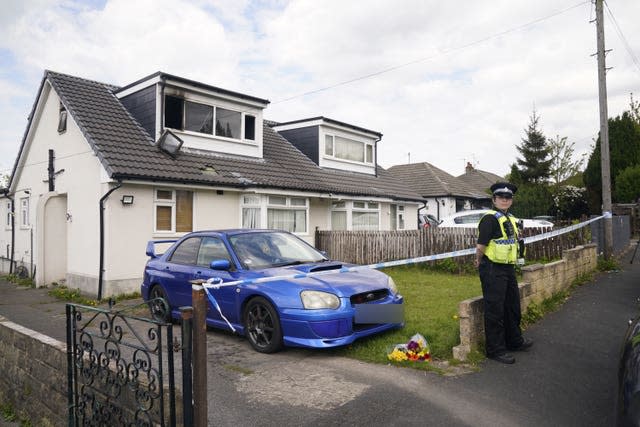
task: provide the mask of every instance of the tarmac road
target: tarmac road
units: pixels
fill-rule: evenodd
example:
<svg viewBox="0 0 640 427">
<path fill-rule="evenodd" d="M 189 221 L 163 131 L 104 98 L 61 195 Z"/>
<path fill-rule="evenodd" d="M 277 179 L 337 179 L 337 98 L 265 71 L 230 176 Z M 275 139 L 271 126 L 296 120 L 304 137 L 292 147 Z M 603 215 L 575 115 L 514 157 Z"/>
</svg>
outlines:
<svg viewBox="0 0 640 427">
<path fill-rule="evenodd" d="M 637 316 L 640 293 L 640 256 L 629 265 L 630 251 L 621 271 L 599 274 L 594 281 L 577 288 L 559 311 L 549 314 L 524 333 L 536 342 L 529 352 L 516 354 L 516 365 L 504 365 L 491 361 L 482 362 L 479 372 L 456 376 L 447 376 L 391 366 L 375 365 L 304 349 L 288 349 L 275 355 L 265 355 L 254 352 L 243 338 L 213 331 L 208 331 L 208 424 L 219 426 L 270 426 L 274 425 L 319 426 L 342 425 L 541 426 L 615 426 L 615 405 L 617 390 L 617 362 L 628 319 Z M 65 342 L 64 303 L 54 301 L 41 289 L 26 289 L 0 282 L 0 316 Z"/>
</svg>

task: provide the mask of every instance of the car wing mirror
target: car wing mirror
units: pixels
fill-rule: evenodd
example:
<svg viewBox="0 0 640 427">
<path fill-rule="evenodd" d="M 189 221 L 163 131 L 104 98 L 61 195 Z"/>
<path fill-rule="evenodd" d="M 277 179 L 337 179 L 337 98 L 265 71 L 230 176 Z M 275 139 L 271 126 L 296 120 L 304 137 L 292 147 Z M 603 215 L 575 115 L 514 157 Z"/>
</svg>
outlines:
<svg viewBox="0 0 640 427">
<path fill-rule="evenodd" d="M 211 261 L 210 265 L 210 269 L 215 270 L 229 270 L 231 265 L 229 261 L 230 260 L 220 259 L 216 259 Z"/>
</svg>

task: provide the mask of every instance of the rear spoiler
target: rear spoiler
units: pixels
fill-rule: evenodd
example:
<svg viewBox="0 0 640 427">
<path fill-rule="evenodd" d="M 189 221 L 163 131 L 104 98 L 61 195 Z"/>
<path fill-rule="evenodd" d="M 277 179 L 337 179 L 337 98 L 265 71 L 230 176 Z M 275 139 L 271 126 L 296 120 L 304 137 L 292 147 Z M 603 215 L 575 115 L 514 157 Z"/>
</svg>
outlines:
<svg viewBox="0 0 640 427">
<path fill-rule="evenodd" d="M 156 258 L 163 254 L 156 254 L 155 251 L 155 246 L 156 244 L 167 243 L 173 243 L 177 242 L 177 239 L 174 239 L 170 240 L 152 240 L 148 241 L 146 248 L 146 255 L 152 258 Z"/>
</svg>

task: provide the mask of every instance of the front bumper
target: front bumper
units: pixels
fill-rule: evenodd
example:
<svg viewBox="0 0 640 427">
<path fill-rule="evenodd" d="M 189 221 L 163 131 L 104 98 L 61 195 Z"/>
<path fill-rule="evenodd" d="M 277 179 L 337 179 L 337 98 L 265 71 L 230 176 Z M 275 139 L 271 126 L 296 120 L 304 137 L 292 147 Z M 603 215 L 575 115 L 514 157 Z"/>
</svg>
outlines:
<svg viewBox="0 0 640 427">
<path fill-rule="evenodd" d="M 335 347 L 349 344 L 360 338 L 379 333 L 384 331 L 404 327 L 404 321 L 389 323 L 355 323 L 356 309 L 347 301 L 338 310 L 315 310 L 287 309 L 280 311 L 284 345 L 291 346 L 321 348 Z M 403 305 L 403 296 L 396 295 L 381 304 Z M 373 322 L 375 318 L 367 320 Z"/>
</svg>

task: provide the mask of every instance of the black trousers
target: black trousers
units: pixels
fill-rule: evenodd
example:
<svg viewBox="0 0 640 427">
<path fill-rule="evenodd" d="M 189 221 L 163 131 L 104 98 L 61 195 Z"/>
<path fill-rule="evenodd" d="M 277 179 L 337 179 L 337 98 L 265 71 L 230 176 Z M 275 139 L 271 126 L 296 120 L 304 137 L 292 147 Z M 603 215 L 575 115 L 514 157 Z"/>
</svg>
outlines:
<svg viewBox="0 0 640 427">
<path fill-rule="evenodd" d="M 521 314 L 520 298 L 514 265 L 492 263 L 485 256 L 479 266 L 479 271 L 482 288 L 484 303 L 485 346 L 487 356 L 499 355 L 505 353 L 508 349 L 517 348 L 523 343 L 522 333 L 520 328 Z"/>
</svg>

